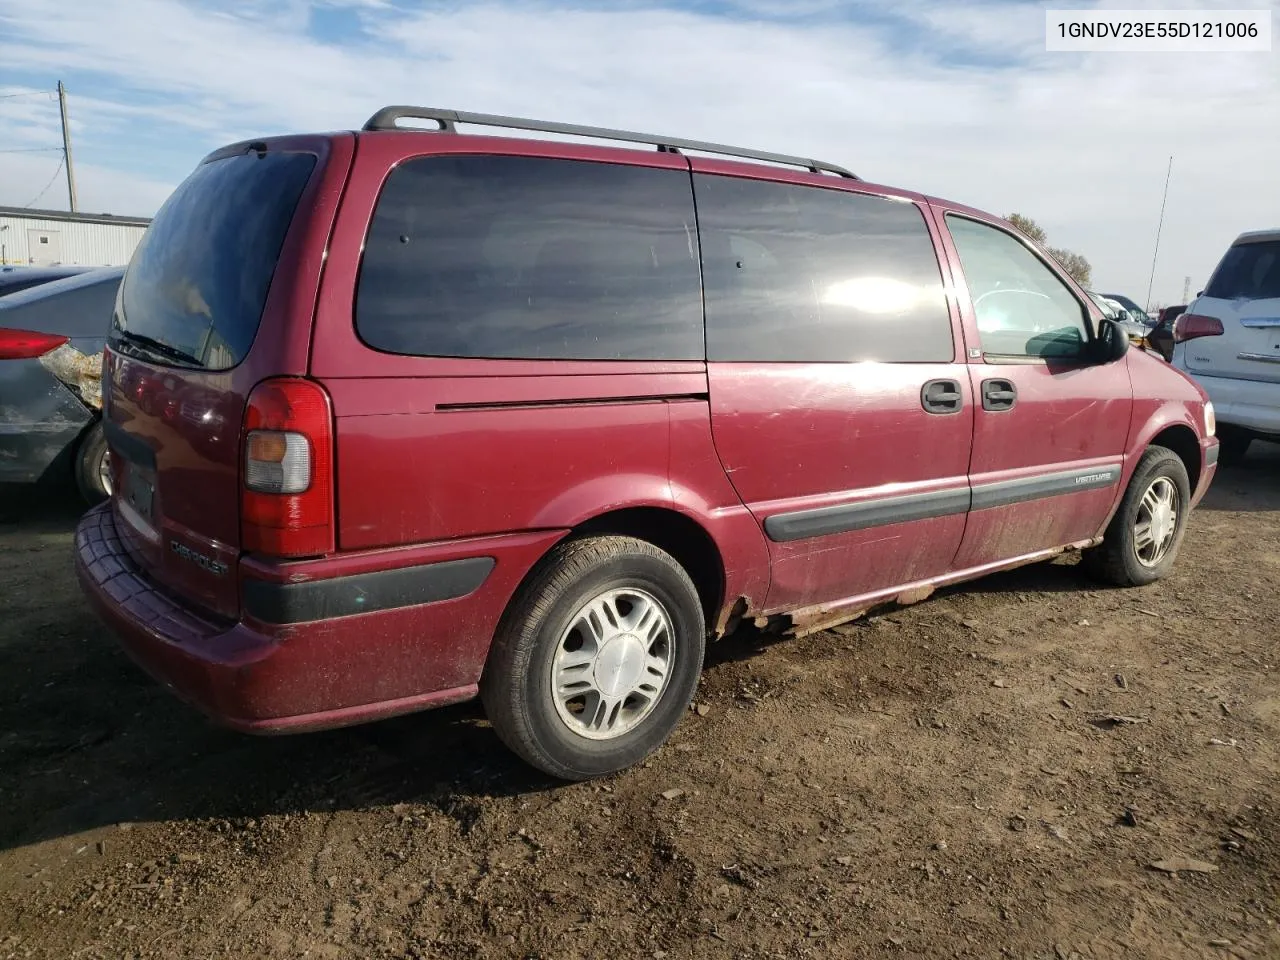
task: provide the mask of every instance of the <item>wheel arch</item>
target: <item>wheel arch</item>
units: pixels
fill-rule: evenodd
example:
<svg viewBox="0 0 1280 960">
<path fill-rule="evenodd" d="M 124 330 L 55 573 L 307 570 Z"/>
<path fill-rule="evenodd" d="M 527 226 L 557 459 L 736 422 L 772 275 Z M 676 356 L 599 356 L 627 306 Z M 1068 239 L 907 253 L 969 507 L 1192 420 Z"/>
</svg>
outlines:
<svg viewBox="0 0 1280 960">
<path fill-rule="evenodd" d="M 1147 447 L 1160 446 L 1168 449 L 1175 453 L 1183 463 L 1187 471 L 1190 489 L 1193 494 L 1197 490 L 1202 466 L 1200 441 L 1194 430 L 1185 424 L 1175 423 L 1165 427 L 1152 437 Z"/>
<path fill-rule="evenodd" d="M 720 550 L 711 534 L 697 521 L 685 514 L 669 508 L 654 506 L 638 506 L 612 510 L 596 515 L 572 528 L 565 539 L 593 536 L 627 536 L 646 541 L 668 553 L 685 569 L 698 592 L 708 629 L 713 629 L 725 596 L 725 569 Z"/>
</svg>

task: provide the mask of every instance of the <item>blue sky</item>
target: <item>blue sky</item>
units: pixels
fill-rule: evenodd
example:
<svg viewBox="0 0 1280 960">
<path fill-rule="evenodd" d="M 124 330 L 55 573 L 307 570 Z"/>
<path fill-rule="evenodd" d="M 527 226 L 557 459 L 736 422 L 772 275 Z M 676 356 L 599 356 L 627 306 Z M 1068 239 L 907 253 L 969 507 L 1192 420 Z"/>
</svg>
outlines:
<svg viewBox="0 0 1280 960">
<path fill-rule="evenodd" d="M 1095 287 L 1144 299 L 1167 159 L 1175 158 L 1154 297 L 1177 302 L 1187 275 L 1197 290 L 1229 241 L 1241 230 L 1280 225 L 1280 179 L 1273 174 L 1280 144 L 1280 54 L 1061 54 L 1044 52 L 1044 4 L 1025 0 L 904 0 L 891 4 L 866 0 L 482 0 L 475 2 L 337 0 L 59 0 L 57 19 L 27 0 L 0 0 L 0 204 L 66 207 L 59 165 L 59 121 L 51 91 L 59 78 L 68 85 L 80 206 L 86 211 L 149 215 L 206 151 L 235 139 L 295 131 L 355 128 L 383 104 L 405 102 L 646 130 L 820 157 L 849 167 L 868 179 L 923 190 L 1005 214 L 1016 210 L 1040 221 L 1053 244 L 1082 252 L 1094 265 Z M 1157 4 L 1123 1 L 1072 7 L 1151 8 Z M 1278 5 L 1228 0 L 1199 8 Z"/>
</svg>

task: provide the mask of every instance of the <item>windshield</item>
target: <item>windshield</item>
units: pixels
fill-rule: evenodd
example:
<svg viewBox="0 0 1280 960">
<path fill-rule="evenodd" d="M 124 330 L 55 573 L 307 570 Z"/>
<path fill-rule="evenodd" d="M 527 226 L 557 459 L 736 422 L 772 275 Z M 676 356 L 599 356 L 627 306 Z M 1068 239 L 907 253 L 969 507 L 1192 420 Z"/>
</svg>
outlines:
<svg viewBox="0 0 1280 960">
<path fill-rule="evenodd" d="M 1146 322 L 1149 318 L 1145 311 L 1133 300 L 1122 295 L 1108 293 L 1100 295 L 1106 298 L 1115 301 L 1129 313 L 1133 319 L 1142 322 Z"/>
<path fill-rule="evenodd" d="M 1108 305 L 1104 299 L 1097 294 L 1088 291 L 1088 296 L 1104 315 L 1109 318 L 1113 318 L 1117 315 L 1115 309 Z"/>
<path fill-rule="evenodd" d="M 317 162 L 310 153 L 254 153 L 223 157 L 202 164 L 175 191 L 160 210 L 131 260 L 111 328 L 112 347 L 154 362 L 214 370 L 230 369 L 244 359 L 254 340 L 285 235 L 302 192 Z"/>
</svg>

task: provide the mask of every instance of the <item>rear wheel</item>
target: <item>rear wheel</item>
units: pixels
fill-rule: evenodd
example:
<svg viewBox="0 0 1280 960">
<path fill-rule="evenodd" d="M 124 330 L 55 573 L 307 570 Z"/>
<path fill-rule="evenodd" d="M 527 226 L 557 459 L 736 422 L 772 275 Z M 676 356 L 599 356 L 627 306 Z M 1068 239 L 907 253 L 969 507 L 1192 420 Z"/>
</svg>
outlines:
<svg viewBox="0 0 1280 960">
<path fill-rule="evenodd" d="M 666 740 L 687 708 L 701 672 L 705 643 L 704 613 L 696 590 L 686 571 L 666 552 L 635 538 L 608 536 L 571 541 L 554 549 L 519 593 L 500 624 L 481 683 L 481 696 L 489 719 L 503 742 L 532 766 L 561 779 L 581 780 L 612 773 L 637 763 Z"/>
<path fill-rule="evenodd" d="M 88 504 L 93 505 L 109 497 L 111 493 L 110 456 L 100 419 L 86 432 L 78 448 L 75 463 L 75 479 L 81 496 Z"/>
<path fill-rule="evenodd" d="M 1239 465 L 1244 459 L 1253 439 L 1252 435 L 1241 429 L 1228 425 L 1220 425 L 1217 432 L 1219 440 L 1219 462 L 1222 466 L 1231 467 Z"/>
<path fill-rule="evenodd" d="M 1102 544 L 1086 552 L 1084 562 L 1089 572 L 1103 581 L 1120 586 L 1136 586 L 1148 584 L 1165 577 L 1172 569 L 1184 534 L 1191 497 L 1189 480 L 1185 465 L 1172 450 L 1154 445 L 1147 450 L 1139 461 L 1120 506 L 1108 527 Z"/>
</svg>

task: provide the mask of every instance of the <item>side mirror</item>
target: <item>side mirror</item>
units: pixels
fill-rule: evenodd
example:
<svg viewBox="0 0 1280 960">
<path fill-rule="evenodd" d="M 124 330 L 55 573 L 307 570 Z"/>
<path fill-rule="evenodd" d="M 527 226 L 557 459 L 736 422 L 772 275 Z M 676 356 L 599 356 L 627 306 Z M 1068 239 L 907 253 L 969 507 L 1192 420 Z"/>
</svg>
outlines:
<svg viewBox="0 0 1280 960">
<path fill-rule="evenodd" d="M 1095 362 L 1101 364 L 1114 362 L 1124 357 L 1130 347 L 1130 338 L 1114 319 L 1104 318 L 1099 322 L 1098 335 L 1090 344 L 1090 351 Z"/>
</svg>

